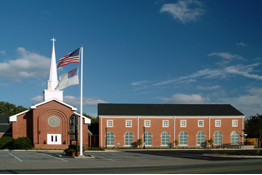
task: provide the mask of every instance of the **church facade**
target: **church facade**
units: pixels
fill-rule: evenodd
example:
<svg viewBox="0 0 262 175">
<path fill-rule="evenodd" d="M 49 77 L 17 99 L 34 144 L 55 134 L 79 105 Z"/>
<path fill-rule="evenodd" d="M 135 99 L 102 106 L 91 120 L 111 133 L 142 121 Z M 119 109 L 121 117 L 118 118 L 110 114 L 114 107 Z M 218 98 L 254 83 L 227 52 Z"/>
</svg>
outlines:
<svg viewBox="0 0 262 175">
<path fill-rule="evenodd" d="M 63 91 L 54 89 L 58 86 L 57 75 L 57 69 L 55 52 L 54 39 L 53 40 L 53 44 L 51 60 L 49 78 L 47 82 L 47 89 L 43 93 L 43 102 L 31 106 L 29 110 L 25 111 L 9 117 L 9 124 L 11 124 L 9 131 L 14 139 L 21 137 L 28 137 L 32 140 L 34 148 L 52 148 L 61 149 L 68 148 L 69 143 L 75 144 L 75 141 L 70 141 L 69 122 L 69 117 L 74 114 L 74 115 L 78 116 L 78 123 L 80 123 L 80 114 L 76 113 L 77 108 L 63 102 Z M 91 124 L 91 120 L 85 117 L 82 117 L 83 127 L 83 145 L 86 149 L 88 146 L 88 125 Z M 80 131 L 80 127 L 78 130 Z"/>
</svg>

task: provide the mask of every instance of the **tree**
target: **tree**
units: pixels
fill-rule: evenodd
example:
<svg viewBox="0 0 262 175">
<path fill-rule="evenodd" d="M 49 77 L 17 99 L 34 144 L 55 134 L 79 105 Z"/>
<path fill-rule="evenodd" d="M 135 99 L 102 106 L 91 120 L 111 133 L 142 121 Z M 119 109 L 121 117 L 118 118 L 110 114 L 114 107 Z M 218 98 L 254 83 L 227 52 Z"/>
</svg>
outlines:
<svg viewBox="0 0 262 175">
<path fill-rule="evenodd" d="M 17 106 L 13 104 L 6 102 L 0 101 L 0 115 L 14 115 L 18 113 L 22 112 L 26 110 L 28 110 L 28 109 L 22 106 Z"/>
<path fill-rule="evenodd" d="M 90 119 L 91 120 L 91 124 L 99 123 L 99 118 L 98 117 L 94 117 L 89 115 L 85 113 L 83 113 L 83 117 L 84 116 Z"/>
<path fill-rule="evenodd" d="M 250 116 L 247 120 L 245 124 L 245 131 L 244 129 L 245 134 L 248 134 L 248 137 L 251 138 L 258 138 L 258 147 L 261 147 L 262 133 L 262 115 L 256 114 L 258 115 L 253 116 Z"/>
</svg>

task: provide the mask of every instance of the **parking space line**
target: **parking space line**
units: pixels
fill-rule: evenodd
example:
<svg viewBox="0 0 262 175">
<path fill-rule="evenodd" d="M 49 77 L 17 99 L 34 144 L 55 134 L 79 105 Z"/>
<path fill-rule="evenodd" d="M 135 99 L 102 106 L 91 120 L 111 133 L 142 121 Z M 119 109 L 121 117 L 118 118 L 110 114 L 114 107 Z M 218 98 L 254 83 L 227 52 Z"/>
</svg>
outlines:
<svg viewBox="0 0 262 175">
<path fill-rule="evenodd" d="M 68 161 L 61 158 L 54 157 L 50 155 L 42 153 L 40 154 L 42 154 L 53 158 L 67 162 L 68 162 Z"/>
<path fill-rule="evenodd" d="M 116 161 L 115 160 L 111 159 L 109 159 L 102 157 L 95 156 L 95 157 L 108 160 L 112 161 Z"/>
<path fill-rule="evenodd" d="M 9 154 L 14 157 L 21 162 L 23 162 L 23 161 L 14 155 L 10 153 Z"/>
</svg>

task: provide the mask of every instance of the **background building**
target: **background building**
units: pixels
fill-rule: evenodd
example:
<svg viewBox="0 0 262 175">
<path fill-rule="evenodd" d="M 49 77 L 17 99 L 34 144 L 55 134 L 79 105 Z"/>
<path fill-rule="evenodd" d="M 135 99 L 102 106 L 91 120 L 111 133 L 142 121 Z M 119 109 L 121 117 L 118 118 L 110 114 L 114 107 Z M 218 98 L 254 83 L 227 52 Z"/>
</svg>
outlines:
<svg viewBox="0 0 262 175">
<path fill-rule="evenodd" d="M 203 146 L 209 139 L 213 138 L 214 142 L 214 145 L 229 144 L 243 144 L 244 140 L 243 134 L 245 116 L 239 111 L 229 104 L 98 104 L 99 128 L 99 147 L 128 147 L 135 146 L 138 139 L 142 139 L 146 147 L 164 147 L 173 146 L 175 139 L 179 142 L 178 146 L 183 147 L 187 146 L 194 147 Z"/>
</svg>

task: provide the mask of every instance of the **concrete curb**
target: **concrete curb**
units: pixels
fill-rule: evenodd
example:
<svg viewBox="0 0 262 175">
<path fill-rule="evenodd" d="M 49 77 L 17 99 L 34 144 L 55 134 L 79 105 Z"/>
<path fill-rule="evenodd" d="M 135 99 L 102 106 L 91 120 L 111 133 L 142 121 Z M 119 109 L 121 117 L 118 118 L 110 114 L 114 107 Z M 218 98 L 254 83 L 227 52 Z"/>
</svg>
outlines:
<svg viewBox="0 0 262 175">
<path fill-rule="evenodd" d="M 203 156 L 217 157 L 221 157 L 234 158 L 253 158 L 257 159 L 258 158 L 259 159 L 260 158 L 261 160 L 262 156 L 256 156 L 242 155 L 228 155 L 214 154 L 210 154 L 204 153 Z"/>
</svg>

